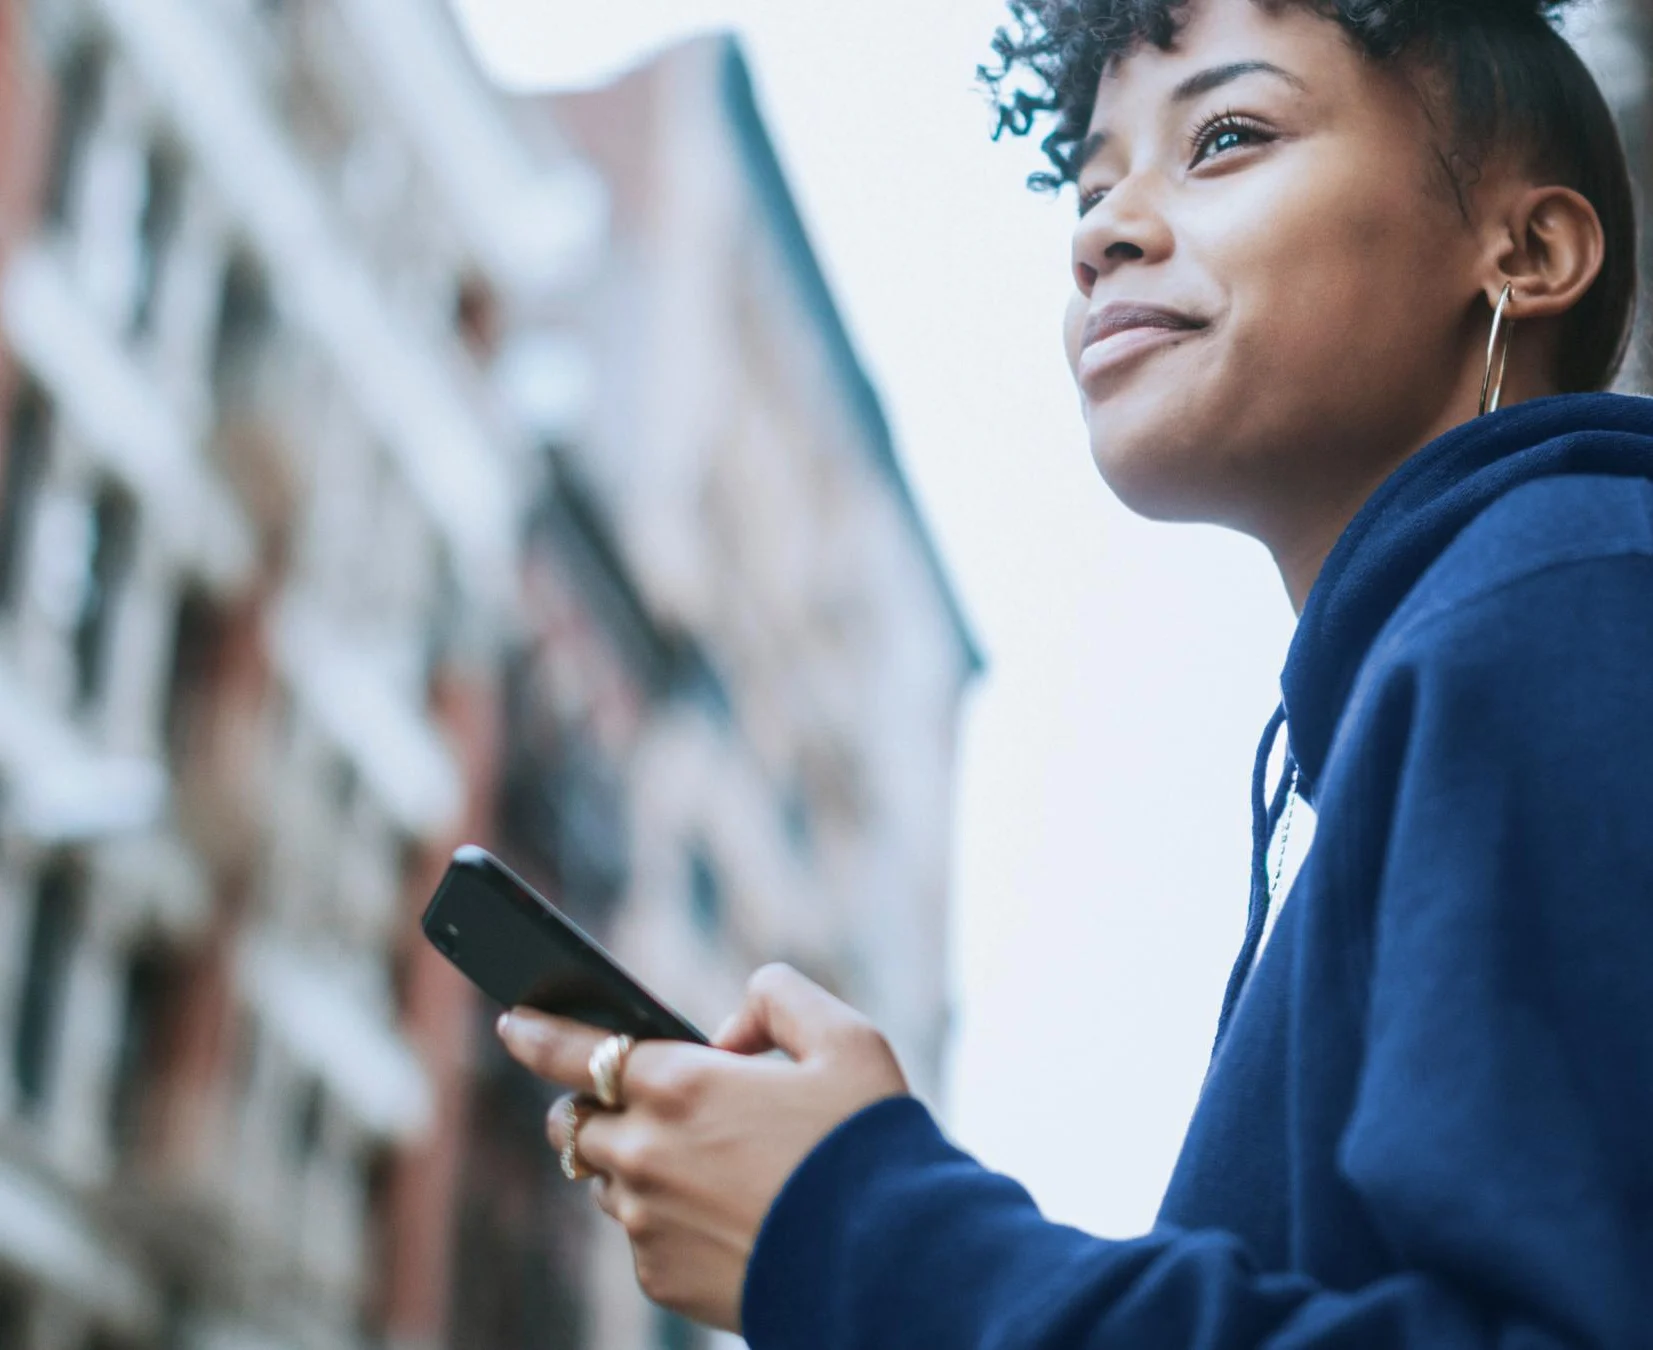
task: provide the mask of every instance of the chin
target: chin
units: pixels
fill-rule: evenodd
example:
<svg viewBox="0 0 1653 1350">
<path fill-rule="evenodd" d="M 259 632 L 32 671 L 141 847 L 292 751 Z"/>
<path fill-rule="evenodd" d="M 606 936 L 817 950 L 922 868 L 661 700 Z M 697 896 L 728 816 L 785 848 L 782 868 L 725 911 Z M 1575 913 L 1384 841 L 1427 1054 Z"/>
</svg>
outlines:
<svg viewBox="0 0 1653 1350">
<path fill-rule="evenodd" d="M 1225 513 L 1220 509 L 1213 454 L 1220 446 L 1216 436 L 1191 435 L 1187 425 L 1168 426 L 1163 418 L 1137 426 L 1106 411 L 1093 409 L 1090 414 L 1092 458 L 1109 490 L 1133 513 L 1153 521 L 1216 523 Z"/>
<path fill-rule="evenodd" d="M 1117 377 L 1112 388 L 1098 398 L 1080 387 L 1093 461 L 1109 489 L 1132 512 L 1147 519 L 1166 522 L 1228 523 L 1235 505 L 1232 472 L 1247 457 L 1234 438 L 1247 436 L 1236 424 L 1231 380 L 1224 379 L 1218 355 L 1206 340 L 1151 352 L 1146 360 Z"/>
</svg>

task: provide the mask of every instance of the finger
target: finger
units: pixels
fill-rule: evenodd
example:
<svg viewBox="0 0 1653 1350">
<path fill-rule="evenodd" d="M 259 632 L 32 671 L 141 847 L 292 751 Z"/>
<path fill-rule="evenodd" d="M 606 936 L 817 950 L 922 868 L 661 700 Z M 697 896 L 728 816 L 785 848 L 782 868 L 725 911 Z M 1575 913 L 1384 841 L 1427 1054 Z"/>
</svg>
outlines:
<svg viewBox="0 0 1653 1350">
<path fill-rule="evenodd" d="M 749 998 L 719 1029 L 711 1041 L 714 1047 L 729 1053 L 746 1056 L 762 1055 L 778 1048 L 773 1040 L 768 1027 Z"/>
<path fill-rule="evenodd" d="M 598 1208 L 612 1219 L 619 1220 L 618 1203 L 618 1192 L 614 1183 L 607 1175 L 599 1174 L 591 1182 L 591 1193 Z"/>
<path fill-rule="evenodd" d="M 588 1092 L 593 1088 L 588 1062 L 594 1050 L 610 1033 L 569 1020 L 518 1007 L 501 1016 L 496 1027 L 503 1043 L 514 1059 L 545 1080 Z"/>
<path fill-rule="evenodd" d="M 616 1176 L 616 1163 L 623 1156 L 625 1148 L 623 1133 L 615 1130 L 621 1114 L 600 1111 L 582 1119 L 579 1131 L 579 1157 L 582 1163 L 594 1172 L 611 1177 Z M 616 1133 L 621 1133 L 622 1137 L 616 1139 Z"/>
<path fill-rule="evenodd" d="M 575 1182 L 588 1180 L 599 1174 L 586 1163 L 581 1145 L 583 1129 L 592 1112 L 602 1109 L 587 1098 L 569 1095 L 556 1102 L 547 1115 L 546 1132 L 558 1156 L 559 1167 L 566 1179 Z"/>
<path fill-rule="evenodd" d="M 590 1170 L 607 1176 L 623 1188 L 634 1193 L 650 1190 L 658 1183 L 663 1159 L 658 1129 L 645 1118 L 630 1112 L 611 1112 L 600 1109 L 583 1119 L 578 1134 L 579 1160 Z"/>
<path fill-rule="evenodd" d="M 607 1177 L 600 1176 L 592 1182 L 592 1195 L 599 1209 L 623 1229 L 628 1240 L 632 1242 L 635 1250 L 638 1241 L 646 1236 L 644 1231 L 645 1213 L 641 1200 L 621 1183 Z"/>
<path fill-rule="evenodd" d="M 571 1131 L 577 1131 L 592 1114 L 602 1108 L 595 1099 L 585 1095 L 569 1093 L 559 1097 L 552 1105 L 547 1114 L 546 1123 L 546 1134 L 551 1147 L 559 1153 L 565 1148 Z"/>
<path fill-rule="evenodd" d="M 715 1043 L 719 1049 L 749 1056 L 778 1048 L 794 1059 L 805 1059 L 825 1048 L 835 1034 L 847 1026 L 860 1024 L 859 1014 L 788 965 L 772 964 L 759 969 L 749 981 L 746 999 L 730 1023 L 726 1023 Z"/>
<path fill-rule="evenodd" d="M 660 1118 L 677 1119 L 692 1111 L 719 1072 L 738 1065 L 739 1061 L 713 1048 L 696 1044 L 661 1040 L 639 1043 L 626 1058 L 619 1086 L 624 1104 Z"/>
<path fill-rule="evenodd" d="M 738 1010 L 725 1018 L 711 1038 L 711 1043 L 714 1047 L 738 1053 L 736 1046 L 731 1041 L 732 1035 L 743 1025 L 742 1011 Z"/>
</svg>

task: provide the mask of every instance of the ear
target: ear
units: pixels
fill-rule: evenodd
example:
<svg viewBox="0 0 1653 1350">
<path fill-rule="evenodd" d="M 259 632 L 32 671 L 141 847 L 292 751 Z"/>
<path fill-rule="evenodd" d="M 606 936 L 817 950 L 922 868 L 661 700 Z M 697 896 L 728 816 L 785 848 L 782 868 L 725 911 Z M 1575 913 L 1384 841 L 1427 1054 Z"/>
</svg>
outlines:
<svg viewBox="0 0 1653 1350">
<path fill-rule="evenodd" d="M 1511 202 L 1505 217 L 1495 276 L 1489 279 L 1488 300 L 1495 305 L 1506 282 L 1511 286 L 1510 317 L 1527 319 L 1553 317 L 1570 311 L 1583 297 L 1601 271 L 1605 248 L 1603 227 L 1593 206 L 1576 190 L 1559 186 L 1527 187 Z"/>
</svg>

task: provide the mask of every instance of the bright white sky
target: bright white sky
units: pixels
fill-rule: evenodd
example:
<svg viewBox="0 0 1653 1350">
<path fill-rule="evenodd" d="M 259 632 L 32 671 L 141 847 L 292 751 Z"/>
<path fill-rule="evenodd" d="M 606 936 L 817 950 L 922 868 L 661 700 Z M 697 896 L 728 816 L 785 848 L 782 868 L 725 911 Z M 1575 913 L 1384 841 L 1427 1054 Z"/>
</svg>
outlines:
<svg viewBox="0 0 1653 1350">
<path fill-rule="evenodd" d="M 1050 1215 L 1108 1234 L 1138 1233 L 1151 1221 L 1200 1083 L 1225 976 L 1243 930 L 1249 841 L 1248 793 L 1252 748 L 1273 705 L 1292 618 L 1271 563 L 1256 545 L 1209 530 L 1147 525 L 1128 516 L 1097 480 L 1058 343 L 1073 205 L 1028 194 L 1020 181 L 1038 162 L 1031 146 L 990 142 L 990 116 L 971 79 L 1004 8 L 1000 0 L 836 0 L 830 6 L 734 0 L 455 0 L 487 64 L 513 85 L 589 82 L 702 22 L 741 32 L 776 139 L 859 350 L 882 391 L 909 474 L 989 655 L 990 672 L 968 705 L 957 819 L 955 966 L 962 1015 L 946 1114 L 963 1145 L 1026 1182 Z"/>
</svg>

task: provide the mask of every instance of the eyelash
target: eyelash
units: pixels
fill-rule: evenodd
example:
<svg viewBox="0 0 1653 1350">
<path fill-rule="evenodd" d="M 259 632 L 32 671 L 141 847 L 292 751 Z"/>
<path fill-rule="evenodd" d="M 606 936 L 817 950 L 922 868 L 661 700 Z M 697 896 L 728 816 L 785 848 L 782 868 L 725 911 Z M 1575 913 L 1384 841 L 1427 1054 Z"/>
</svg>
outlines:
<svg viewBox="0 0 1653 1350">
<path fill-rule="evenodd" d="M 1268 129 L 1255 119 L 1230 109 L 1215 114 L 1203 120 L 1189 135 L 1191 164 L 1196 165 L 1202 162 L 1210 145 L 1221 133 L 1234 132 L 1249 138 L 1241 144 L 1254 144 L 1272 139 Z"/>
<path fill-rule="evenodd" d="M 1225 110 L 1208 117 L 1195 127 L 1188 138 L 1191 167 L 1197 166 L 1207 158 L 1206 152 L 1214 141 L 1223 133 L 1237 133 L 1246 138 L 1236 149 L 1248 144 L 1265 143 L 1274 138 L 1267 128 L 1256 120 L 1231 110 Z M 1079 213 L 1081 219 L 1106 196 L 1107 189 L 1099 189 L 1082 195 L 1078 201 Z"/>
</svg>

